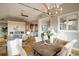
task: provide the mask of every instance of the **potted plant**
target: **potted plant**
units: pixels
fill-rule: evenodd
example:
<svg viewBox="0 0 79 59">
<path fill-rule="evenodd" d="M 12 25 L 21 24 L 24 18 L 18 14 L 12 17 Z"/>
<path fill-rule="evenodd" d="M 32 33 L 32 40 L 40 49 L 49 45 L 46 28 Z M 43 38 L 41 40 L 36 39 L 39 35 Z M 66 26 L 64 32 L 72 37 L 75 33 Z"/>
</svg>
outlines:
<svg viewBox="0 0 79 59">
<path fill-rule="evenodd" d="M 52 31 L 48 30 L 47 29 L 46 34 L 48 37 L 48 39 L 50 39 L 50 35 L 51 36 L 54 34 L 50 32 Z"/>
<path fill-rule="evenodd" d="M 50 29 L 50 28 L 46 31 L 45 32 L 46 36 L 47 35 L 49 42 L 52 42 L 50 41 L 54 39 L 53 38 L 56 34 L 56 33 L 54 29 Z M 51 38 L 52 38 L 52 39 L 51 39 Z"/>
<path fill-rule="evenodd" d="M 7 39 L 7 27 L 3 27 L 2 30 L 3 34 L 4 33 L 3 37 L 5 38 L 3 39 Z"/>
</svg>

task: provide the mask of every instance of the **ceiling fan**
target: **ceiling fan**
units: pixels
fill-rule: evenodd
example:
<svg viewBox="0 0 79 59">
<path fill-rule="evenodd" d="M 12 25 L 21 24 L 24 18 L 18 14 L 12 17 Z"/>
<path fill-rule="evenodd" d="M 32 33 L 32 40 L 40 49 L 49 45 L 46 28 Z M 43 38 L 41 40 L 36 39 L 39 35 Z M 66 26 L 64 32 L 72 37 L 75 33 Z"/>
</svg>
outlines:
<svg viewBox="0 0 79 59">
<path fill-rule="evenodd" d="M 62 9 L 60 6 L 62 4 L 54 3 L 49 3 L 50 5 L 49 7 L 46 3 L 42 3 L 45 8 L 45 11 L 42 11 L 36 8 L 30 6 L 23 3 L 18 3 L 24 6 L 32 9 L 43 13 L 43 15 L 51 16 L 55 16 L 56 15 L 63 10 Z M 28 15 L 23 15 L 25 14 L 21 13 L 22 16 L 28 17 Z M 53 7 L 52 8 L 52 6 L 53 6 Z"/>
</svg>

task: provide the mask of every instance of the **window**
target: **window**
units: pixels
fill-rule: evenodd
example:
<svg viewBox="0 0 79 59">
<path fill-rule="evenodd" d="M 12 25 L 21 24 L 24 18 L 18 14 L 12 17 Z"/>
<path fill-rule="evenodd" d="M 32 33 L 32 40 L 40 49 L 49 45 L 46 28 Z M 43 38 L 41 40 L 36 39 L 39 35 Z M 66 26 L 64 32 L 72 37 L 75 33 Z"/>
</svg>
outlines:
<svg viewBox="0 0 79 59">
<path fill-rule="evenodd" d="M 76 31 L 78 31 L 78 13 L 73 13 L 64 15 L 58 17 L 59 21 L 58 19 L 58 30 L 61 31 L 73 31 L 71 32 Z"/>
</svg>

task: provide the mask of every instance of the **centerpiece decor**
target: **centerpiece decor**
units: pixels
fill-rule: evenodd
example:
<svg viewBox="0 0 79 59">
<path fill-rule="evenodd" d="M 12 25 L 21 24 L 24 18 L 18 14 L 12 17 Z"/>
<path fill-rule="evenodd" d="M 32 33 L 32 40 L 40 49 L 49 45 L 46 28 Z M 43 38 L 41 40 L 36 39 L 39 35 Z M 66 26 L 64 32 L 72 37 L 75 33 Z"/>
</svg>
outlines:
<svg viewBox="0 0 79 59">
<path fill-rule="evenodd" d="M 52 40 L 53 42 L 53 38 L 56 34 L 55 30 L 50 28 L 48 28 L 48 30 L 44 32 L 44 34 L 43 38 L 44 36 L 43 40 L 45 44 L 50 44 L 51 42 Z M 48 39 L 48 43 L 46 43 L 46 41 L 44 39 Z"/>
</svg>

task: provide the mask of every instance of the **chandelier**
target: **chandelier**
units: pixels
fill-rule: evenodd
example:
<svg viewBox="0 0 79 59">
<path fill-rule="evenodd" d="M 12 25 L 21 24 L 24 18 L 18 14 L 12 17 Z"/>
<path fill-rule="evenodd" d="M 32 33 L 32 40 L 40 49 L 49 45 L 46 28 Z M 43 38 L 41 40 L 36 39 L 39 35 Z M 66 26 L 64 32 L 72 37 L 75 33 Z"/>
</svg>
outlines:
<svg viewBox="0 0 79 59">
<path fill-rule="evenodd" d="M 52 16 L 60 14 L 62 11 L 62 3 L 45 3 L 43 4 L 45 8 L 45 12 L 49 15 Z"/>
</svg>

